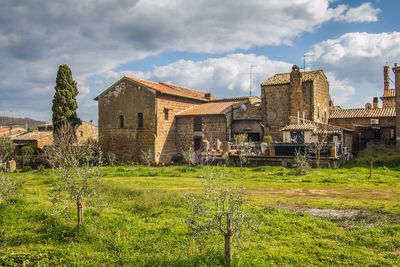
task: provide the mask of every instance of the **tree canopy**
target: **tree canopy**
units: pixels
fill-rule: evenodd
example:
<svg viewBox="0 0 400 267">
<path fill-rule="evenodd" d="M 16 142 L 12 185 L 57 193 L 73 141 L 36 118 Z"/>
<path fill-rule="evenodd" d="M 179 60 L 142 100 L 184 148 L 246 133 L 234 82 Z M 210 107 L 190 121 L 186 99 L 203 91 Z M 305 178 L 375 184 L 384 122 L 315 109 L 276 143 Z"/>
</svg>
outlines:
<svg viewBox="0 0 400 267">
<path fill-rule="evenodd" d="M 73 80 L 71 71 L 68 65 L 60 65 L 57 74 L 56 80 L 55 91 L 52 108 L 53 116 L 52 115 L 53 128 L 55 132 L 59 129 L 62 123 L 68 123 L 75 126 L 80 124 L 80 120 L 77 116 L 76 111 L 78 107 L 76 100 L 78 93 L 77 83 Z"/>
</svg>

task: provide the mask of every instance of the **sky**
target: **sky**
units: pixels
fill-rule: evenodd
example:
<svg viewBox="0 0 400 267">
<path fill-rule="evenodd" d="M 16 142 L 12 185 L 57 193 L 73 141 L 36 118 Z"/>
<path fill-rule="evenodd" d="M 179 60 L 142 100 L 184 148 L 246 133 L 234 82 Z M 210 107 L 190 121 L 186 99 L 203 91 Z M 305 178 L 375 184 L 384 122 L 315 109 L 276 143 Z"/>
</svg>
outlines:
<svg viewBox="0 0 400 267">
<path fill-rule="evenodd" d="M 250 95 L 260 96 L 260 84 L 276 73 L 290 73 L 293 63 L 304 69 L 304 54 L 306 70 L 323 69 L 328 79 L 331 95 L 335 104 L 345 108 L 361 108 L 375 96 L 381 96 L 383 92 L 383 66 L 400 62 L 400 31 L 397 19 L 400 0 L 246 0 L 52 0 L 0 0 L 0 116 L 27 117 L 39 120 L 51 121 L 51 108 L 58 65 L 68 64 L 78 85 L 78 115 L 82 120 L 97 122 L 97 103 L 94 98 L 125 75 L 158 82 L 162 81 L 208 92 L 219 98 Z M 393 72 L 390 79 L 394 81 Z"/>
</svg>

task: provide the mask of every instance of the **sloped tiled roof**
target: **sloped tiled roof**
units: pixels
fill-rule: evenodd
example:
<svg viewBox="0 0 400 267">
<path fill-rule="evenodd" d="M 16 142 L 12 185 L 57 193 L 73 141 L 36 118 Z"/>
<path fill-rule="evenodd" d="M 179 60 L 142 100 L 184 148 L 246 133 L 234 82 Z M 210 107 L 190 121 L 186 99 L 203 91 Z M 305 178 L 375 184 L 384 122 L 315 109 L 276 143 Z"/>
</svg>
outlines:
<svg viewBox="0 0 400 267">
<path fill-rule="evenodd" d="M 182 92 L 188 95 L 191 95 L 195 97 L 201 98 L 205 98 L 205 92 L 189 88 L 187 88 L 180 86 L 164 82 L 158 82 L 161 84 L 174 89 L 180 92 Z M 217 100 L 217 98 L 211 95 L 210 100 Z"/>
<path fill-rule="evenodd" d="M 233 116 L 234 120 L 261 120 L 262 118 L 262 114 L 261 101 L 257 101 L 259 102 L 247 103 L 246 105 L 246 109 L 244 110 L 238 108 L 234 110 L 234 114 Z"/>
<path fill-rule="evenodd" d="M 260 85 L 266 85 L 274 85 L 285 84 L 290 83 L 290 73 L 282 73 L 280 74 L 276 74 L 273 76 L 269 78 Z M 316 77 L 320 75 L 324 75 L 324 72 L 321 70 L 317 70 L 315 71 L 311 71 L 301 72 L 302 76 L 302 82 L 312 81 L 316 79 Z"/>
<path fill-rule="evenodd" d="M 297 124 L 290 124 L 282 128 L 281 131 L 300 131 L 309 130 L 314 131 L 316 129 L 316 125 L 310 123 L 306 123 L 304 124 L 301 123 Z"/>
<path fill-rule="evenodd" d="M 53 132 L 51 131 L 35 131 L 15 137 L 12 138 L 12 140 L 38 140 L 43 138 L 48 137 L 53 135 Z"/>
<path fill-rule="evenodd" d="M 282 128 L 281 131 L 313 131 L 314 133 L 323 134 L 327 134 L 340 133 L 344 130 L 349 130 L 344 128 L 343 128 L 336 126 L 335 126 L 328 124 L 315 123 L 307 122 L 309 123 L 290 124 Z"/>
<path fill-rule="evenodd" d="M 396 115 L 395 109 L 394 107 L 392 108 L 362 109 L 346 109 L 332 110 L 330 117 L 331 119 L 342 118 L 369 118 L 390 117 L 395 117 Z"/>
<path fill-rule="evenodd" d="M 225 114 L 230 111 L 232 106 L 236 107 L 244 103 L 246 103 L 246 100 L 231 100 L 229 101 L 218 101 L 206 103 L 190 108 L 181 112 L 176 115 L 179 116 L 184 116 L 203 115 L 216 115 Z"/>
<path fill-rule="evenodd" d="M 384 93 L 382 97 L 380 98 L 391 97 L 395 97 L 395 89 L 390 89 L 385 92 L 384 90 Z"/>
<path fill-rule="evenodd" d="M 163 82 L 157 82 L 149 81 L 141 79 L 134 77 L 125 76 L 120 80 L 124 79 L 128 79 L 146 86 L 159 92 L 165 94 L 200 100 L 206 102 L 210 101 L 209 100 L 206 96 L 205 92 L 200 91 L 179 86 Z M 98 100 L 100 96 L 109 91 L 111 87 L 110 86 L 107 90 L 103 91 L 100 95 L 95 98 L 94 99 L 94 100 Z M 217 98 L 210 96 L 211 100 L 212 100 Z"/>
</svg>

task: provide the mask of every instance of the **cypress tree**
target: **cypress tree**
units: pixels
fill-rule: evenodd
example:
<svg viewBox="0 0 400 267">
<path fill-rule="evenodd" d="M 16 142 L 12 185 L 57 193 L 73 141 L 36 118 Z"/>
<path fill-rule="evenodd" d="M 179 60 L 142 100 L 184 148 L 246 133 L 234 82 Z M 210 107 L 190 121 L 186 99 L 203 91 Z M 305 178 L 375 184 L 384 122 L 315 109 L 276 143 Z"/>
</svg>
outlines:
<svg viewBox="0 0 400 267">
<path fill-rule="evenodd" d="M 56 81 L 54 99 L 53 97 L 52 114 L 53 130 L 55 134 L 60 128 L 63 124 L 67 124 L 71 126 L 74 130 L 76 126 L 81 124 L 80 120 L 77 116 L 76 109 L 77 111 L 78 106 L 75 98 L 78 94 L 77 83 L 73 80 L 71 71 L 68 65 L 60 65 L 57 74 Z"/>
</svg>

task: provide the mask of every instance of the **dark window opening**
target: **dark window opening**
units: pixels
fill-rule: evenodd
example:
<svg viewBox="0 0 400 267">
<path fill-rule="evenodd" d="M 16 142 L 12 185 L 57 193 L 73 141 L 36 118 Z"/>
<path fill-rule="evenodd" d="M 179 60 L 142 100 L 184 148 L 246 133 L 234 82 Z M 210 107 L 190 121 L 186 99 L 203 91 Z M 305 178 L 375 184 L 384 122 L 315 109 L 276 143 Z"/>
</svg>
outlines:
<svg viewBox="0 0 400 267">
<path fill-rule="evenodd" d="M 139 128 L 143 128 L 143 113 L 138 113 L 138 126 Z"/>
<path fill-rule="evenodd" d="M 83 137 L 83 131 L 80 131 L 80 136 Z"/>
<path fill-rule="evenodd" d="M 124 128 L 124 116 L 122 115 L 120 115 L 120 128 Z"/>
<path fill-rule="evenodd" d="M 168 109 L 164 109 L 164 114 L 165 120 L 168 120 L 169 118 L 169 110 Z"/>
<path fill-rule="evenodd" d="M 291 131 L 290 134 L 291 139 L 291 143 L 302 144 L 304 143 L 304 132 L 300 131 Z"/>
<path fill-rule="evenodd" d="M 196 151 L 200 149 L 201 148 L 202 138 L 201 136 L 195 136 L 194 139 L 194 150 Z"/>
<path fill-rule="evenodd" d="M 202 131 L 202 117 L 195 117 L 194 120 L 194 131 Z"/>
</svg>

